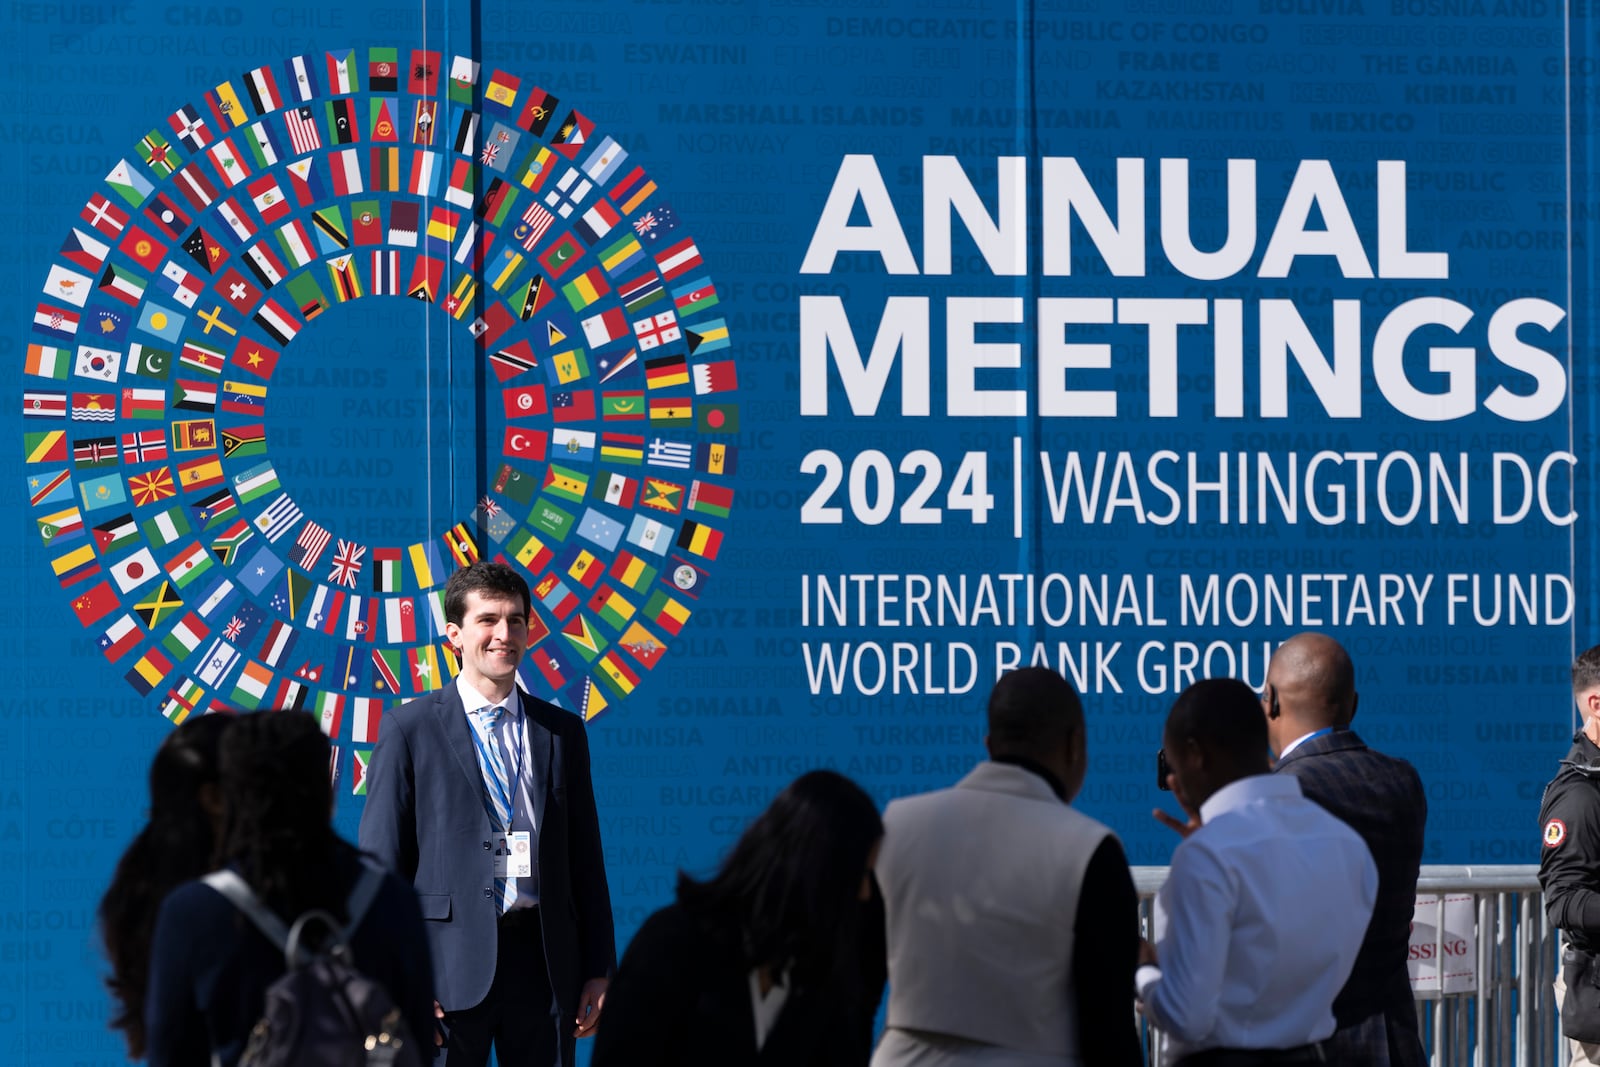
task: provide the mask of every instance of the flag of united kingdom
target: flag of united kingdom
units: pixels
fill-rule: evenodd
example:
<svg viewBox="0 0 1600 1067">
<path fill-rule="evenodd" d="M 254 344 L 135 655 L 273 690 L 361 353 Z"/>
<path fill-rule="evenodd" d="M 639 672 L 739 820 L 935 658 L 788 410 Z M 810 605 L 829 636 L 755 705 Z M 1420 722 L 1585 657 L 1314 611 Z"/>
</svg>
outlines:
<svg viewBox="0 0 1600 1067">
<path fill-rule="evenodd" d="M 333 558 L 328 580 L 352 588 L 356 585 L 363 563 L 363 557 L 366 551 L 366 547 L 342 539 L 338 540 L 336 552 Z"/>
</svg>

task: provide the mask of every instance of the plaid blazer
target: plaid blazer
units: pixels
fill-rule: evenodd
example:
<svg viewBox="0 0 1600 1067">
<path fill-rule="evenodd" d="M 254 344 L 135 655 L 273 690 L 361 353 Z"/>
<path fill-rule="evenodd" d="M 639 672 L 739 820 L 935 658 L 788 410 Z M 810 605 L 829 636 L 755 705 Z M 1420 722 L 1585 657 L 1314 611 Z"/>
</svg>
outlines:
<svg viewBox="0 0 1600 1067">
<path fill-rule="evenodd" d="M 1277 772 L 1297 776 L 1305 795 L 1354 829 L 1368 846 L 1378 870 L 1379 886 L 1373 916 L 1349 980 L 1334 1001 L 1334 1012 L 1341 1031 L 1377 1037 L 1377 1029 L 1354 1025 L 1381 1011 L 1386 1019 L 1388 1055 L 1339 1060 L 1343 1063 L 1387 1063 L 1399 1067 L 1424 1064 L 1407 969 L 1409 935 L 1424 839 L 1427 806 L 1423 784 L 1411 763 L 1370 749 L 1352 730 L 1337 730 L 1302 743 L 1277 764 Z"/>
</svg>

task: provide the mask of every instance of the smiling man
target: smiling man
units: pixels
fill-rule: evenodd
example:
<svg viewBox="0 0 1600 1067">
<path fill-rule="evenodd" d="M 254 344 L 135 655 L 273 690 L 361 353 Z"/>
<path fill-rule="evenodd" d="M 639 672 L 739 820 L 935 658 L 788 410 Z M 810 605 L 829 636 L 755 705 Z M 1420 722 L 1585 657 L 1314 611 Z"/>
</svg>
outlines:
<svg viewBox="0 0 1600 1067">
<path fill-rule="evenodd" d="M 503 1067 L 572 1067 L 576 1037 L 592 1035 L 599 1022 L 607 982 L 615 967 L 614 937 L 585 732 L 580 718 L 517 689 L 516 671 L 528 642 L 529 588 L 521 576 L 505 564 L 478 562 L 453 574 L 445 589 L 446 636 L 458 651 L 462 668 L 456 681 L 388 714 L 371 762 L 359 844 L 414 884 L 424 914 L 434 960 L 448 1067 L 482 1067 L 492 1046 Z"/>
</svg>

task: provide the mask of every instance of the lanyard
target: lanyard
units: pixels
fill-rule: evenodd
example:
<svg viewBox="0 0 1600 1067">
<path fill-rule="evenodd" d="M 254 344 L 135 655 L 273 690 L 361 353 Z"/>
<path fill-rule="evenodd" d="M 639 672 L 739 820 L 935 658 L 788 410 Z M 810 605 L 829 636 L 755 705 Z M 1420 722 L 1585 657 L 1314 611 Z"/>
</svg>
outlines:
<svg viewBox="0 0 1600 1067">
<path fill-rule="evenodd" d="M 520 713 L 513 718 L 509 707 L 505 713 L 508 720 L 502 736 L 515 739 L 514 743 L 509 741 L 505 746 L 508 750 L 506 756 L 515 758 L 515 766 L 508 758 L 507 767 L 510 777 L 511 808 L 514 814 L 517 799 L 521 791 L 521 782 L 525 759 L 525 747 Z"/>
<path fill-rule="evenodd" d="M 525 759 L 521 725 L 514 716 L 510 708 L 503 705 L 502 716 L 499 725 L 503 727 L 501 737 L 506 740 L 500 747 L 501 759 L 509 779 L 507 783 L 509 807 L 506 830 L 510 832 L 518 797 L 521 793 L 521 782 Z M 486 765 L 496 746 L 495 728 L 487 722 L 487 713 L 494 705 L 488 705 L 473 715 L 473 735 L 483 748 L 480 757 Z M 514 744 L 507 735 L 515 735 Z M 478 718 L 481 713 L 483 721 Z"/>
</svg>

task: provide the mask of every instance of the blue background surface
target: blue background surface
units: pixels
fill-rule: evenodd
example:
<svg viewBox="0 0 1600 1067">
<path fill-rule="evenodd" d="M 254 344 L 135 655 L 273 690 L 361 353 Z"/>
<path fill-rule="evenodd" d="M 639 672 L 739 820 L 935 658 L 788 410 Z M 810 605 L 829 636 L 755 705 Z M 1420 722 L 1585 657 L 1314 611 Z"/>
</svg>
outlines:
<svg viewBox="0 0 1600 1067">
<path fill-rule="evenodd" d="M 0 546 L 14 611 L 3 625 L 13 693 L 0 703 L 0 1050 L 17 1063 L 115 1063 L 92 914 L 116 857 L 143 819 L 145 769 L 177 699 L 252 707 L 250 663 L 266 698 L 339 696 L 339 827 L 355 836 L 361 700 L 391 701 L 372 651 L 400 650 L 400 696 L 415 690 L 407 649 L 447 673 L 411 553 L 448 565 L 447 532 L 462 522 L 481 555 L 517 557 L 567 585 L 539 607 L 550 632 L 530 656 L 528 684 L 569 707 L 606 702 L 589 727 L 619 937 L 668 900 L 676 869 L 708 870 L 748 818 L 803 769 L 831 765 L 860 780 L 880 800 L 951 783 L 982 755 L 982 701 L 1005 648 L 1106 666 L 1083 677 L 1092 763 L 1080 806 L 1118 830 L 1134 863 L 1164 864 L 1173 841 L 1149 816 L 1159 726 L 1188 669 L 1260 680 L 1269 646 L 1301 628 L 1333 632 L 1356 657 L 1366 740 L 1416 763 L 1429 789 L 1428 863 L 1535 862 L 1537 801 L 1573 726 L 1565 664 L 1595 639 L 1593 268 L 1595 25 L 1577 5 L 1420 0 L 682 4 L 598 1 L 561 9 L 505 4 L 181 5 L 9 4 L 0 212 L 9 240 L 0 353 L 15 395 L 164 390 L 160 420 L 8 414 L 13 487 L 65 470 L 70 499 L 17 505 Z M 250 314 L 224 306 L 238 335 L 282 350 L 271 378 L 175 362 L 167 381 L 121 370 L 114 384 L 78 371 L 97 309 L 125 316 L 104 349 L 215 341 L 197 319 L 223 292 L 179 246 L 200 224 L 250 282 L 245 253 L 297 220 L 313 242 L 271 295 L 298 321 L 293 278 L 315 277 L 325 307 L 281 345 Z M 1431 583 L 1420 614 L 1336 616 L 1328 599 L 1282 617 L 1184 618 L 1183 585 L 1308 583 L 1324 595 L 1385 574 Z M 1107 621 L 1076 611 L 1058 622 L 1001 607 L 924 623 L 854 574 L 903 596 L 908 575 L 954 584 L 1032 574 L 1060 612 L 1060 582 L 1108 581 Z M 233 187 L 167 121 L 187 104 L 220 136 L 207 94 L 224 82 L 278 141 L 280 159 Z M 93 196 L 107 196 L 170 251 L 147 264 L 115 238 L 104 260 L 150 286 L 128 305 L 62 252 Z M 1162 222 L 1177 217 L 1159 178 L 1165 159 L 1188 161 L 1193 244 L 1211 252 L 1253 218 L 1251 252 L 1222 278 L 1187 277 L 1164 252 Z M 1166 372 L 1134 304 L 1107 304 L 1122 320 L 1040 331 L 1062 300 L 1193 300 Z M 152 129 L 218 190 L 171 239 L 144 212 L 178 182 L 139 157 Z M 892 352 L 881 395 L 845 384 L 840 362 L 865 362 L 890 306 L 927 325 L 926 377 Z M 222 483 L 187 489 L 177 465 L 217 450 L 177 451 L 174 419 L 212 419 L 215 433 L 261 424 L 265 451 L 219 456 Z M 237 556 L 219 555 L 193 506 L 225 489 L 251 524 L 282 494 L 304 512 L 276 542 L 259 525 Z M 1287 200 L 1325 165 L 1304 229 L 1355 234 L 1273 276 L 1262 265 Z M 498 290 L 488 268 L 520 249 L 520 214 L 569 173 L 595 185 Z M 654 349 L 593 319 L 654 274 L 684 336 Z M 1196 457 L 1211 482 L 1222 452 L 1235 481 L 1225 519 L 1215 490 L 1177 509 L 1146 476 L 1161 451 Z M 1468 520 L 1409 510 L 1403 455 L 1428 468 L 1467 466 Z M 1548 510 L 1495 522 L 1496 453 L 1550 469 Z M 273 602 L 288 572 L 379 609 L 353 623 L 347 602 L 326 633 Z M 176 379 L 269 386 L 264 414 L 173 410 Z M 371 251 L 400 251 L 406 293 L 419 255 L 441 263 L 433 303 L 372 294 Z M 419 205 L 416 246 L 355 243 L 355 202 Z M 1384 276 L 1378 214 L 1401 209 L 1405 249 L 1449 256 L 1445 277 Z M 495 71 L 560 98 L 540 135 L 487 103 Z M 689 447 L 689 468 L 586 451 L 556 434 L 571 429 Z M 211 564 L 151 626 L 134 609 L 196 544 Z M 411 133 L 417 100 L 437 100 L 438 183 L 417 195 Z M 549 305 L 481 344 L 469 324 L 499 315 L 536 271 L 548 275 Z M 482 223 L 484 267 L 456 249 L 495 176 L 516 187 L 509 219 Z M 559 275 L 536 261 L 603 200 L 616 216 Z M 844 225 L 821 226 L 846 157 L 868 157 L 887 199 L 843 194 Z M 1258 513 L 1257 464 L 1302 472 L 1296 514 Z M 378 192 L 372 102 L 394 100 L 398 188 Z M 1305 325 L 1279 388 L 1264 378 L 1263 318 Z M 1456 301 L 1465 324 L 1379 338 L 1396 307 L 1440 312 Z M 222 578 L 233 583 L 193 652 L 167 639 Z M 1091 520 L 1075 491 L 1051 505 L 1070 457 L 1106 473 Z M 1041 402 L 1066 390 L 1112 393 L 1115 415 L 1052 415 Z M 1521 326 L 1522 358 L 1488 324 L 1505 307 L 1553 312 L 1554 327 Z M 975 223 L 1016 194 L 1022 215 L 1006 258 Z M 186 318 L 177 343 L 163 344 L 137 329 L 152 301 Z M 160 289 L 169 261 L 209 286 L 191 311 Z M 167 467 L 179 481 L 172 496 L 137 504 L 126 479 Z M 1225 404 L 1228 360 L 1217 322 L 1239 316 L 1239 404 Z M 1350 492 L 1342 522 L 1314 519 L 1304 469 L 1324 451 L 1316 506 L 1330 513 L 1336 484 Z M 354 253 L 366 296 L 341 304 L 326 263 Z M 1227 161 L 1254 160 L 1255 193 L 1229 218 Z M 643 372 L 658 355 L 681 354 L 715 391 Z M 321 146 L 297 156 L 284 115 L 312 105 Z M 264 219 L 247 188 L 266 173 L 278 178 L 288 215 Z M 123 433 L 164 430 L 166 460 L 129 462 Z M 993 502 L 983 519 L 961 507 L 962 472 L 983 470 Z M 353 586 L 328 577 L 339 538 L 367 549 Z M 352 248 L 317 244 L 313 211 L 337 205 Z M 521 337 L 539 366 L 505 377 L 487 357 Z M 238 656 L 201 683 L 214 644 L 242 611 Z M 355 102 L 358 141 L 332 146 L 328 102 Z M 72 445 L 115 434 L 116 463 L 77 468 Z M 1533 614 L 1492 616 L 1512 580 L 1539 589 Z M 307 568 L 288 555 L 310 520 L 334 539 Z M 371 48 L 398 50 L 397 89 L 370 87 Z M 116 606 L 85 626 L 71 605 L 104 580 Z M 30 373 L 30 344 L 67 348 L 63 378 Z M 121 160 L 152 186 L 135 206 L 106 183 Z M 127 513 L 140 540 L 99 547 L 89 529 Z M 330 162 L 353 148 L 365 189 L 340 196 Z M 472 208 L 447 198 L 454 161 L 476 161 Z M 728 514 L 687 507 L 695 480 L 717 489 L 732 491 Z M 76 334 L 39 332 L 40 303 L 83 316 Z M 257 115 L 247 73 L 270 68 L 281 99 Z M 439 52 L 434 88 L 408 86 L 412 50 Z M 353 49 L 354 91 L 328 86 L 327 55 Z M 517 428 L 546 433 L 546 457 L 503 455 Z M 437 207 L 460 215 L 449 242 L 431 253 L 426 225 Z M 54 299 L 52 268 L 81 273 L 85 304 Z M 30 435 L 57 430 L 68 459 L 30 461 Z M 1119 460 L 1143 497 L 1105 514 Z M 271 461 L 279 489 L 245 501 L 237 484 Z M 630 549 L 657 570 L 632 588 L 612 565 Z M 1065 222 L 1068 159 L 1094 194 Z M 1379 196 L 1380 160 L 1404 163 L 1405 195 Z M 449 97 L 454 55 L 481 61 L 476 83 Z M 155 516 L 175 505 L 192 529 L 163 544 Z M 662 522 L 660 554 L 626 538 L 637 520 Z M 814 666 L 822 655 L 854 656 L 836 691 Z M 130 496 L 121 507 L 82 494 L 107 474 Z M 470 157 L 452 143 L 463 110 L 481 116 Z M 1109 264 L 1106 254 L 1142 206 L 1145 232 Z M 380 548 L 401 550 L 395 584 L 374 586 Z M 310 157 L 316 182 L 297 200 L 286 166 Z M 652 418 L 626 419 L 626 394 L 670 402 Z M 216 213 L 226 192 L 254 233 L 239 238 Z M 476 286 L 457 320 L 442 303 L 465 273 Z M 818 616 L 819 583 L 849 592 L 841 613 Z M 948 370 L 951 356 L 992 361 L 966 386 Z M 263 643 L 277 620 L 296 640 L 273 664 Z M 126 570 L 143 544 L 163 571 L 147 583 Z M 496 485 L 507 462 L 532 481 L 524 500 Z M 136 638 L 101 653 L 102 634 L 126 614 Z M 1509 418 L 1488 403 L 1498 387 L 1533 401 Z M 733 469 L 711 470 L 695 445 L 732 446 Z M 298 99 L 289 60 L 308 56 L 315 85 Z M 1252 476 L 1246 524 L 1234 495 L 1241 454 Z M 1379 364 L 1430 396 L 1406 407 Z M 676 511 L 646 507 L 647 477 L 662 480 Z M 614 173 L 593 159 L 607 136 L 628 155 Z M 637 166 L 658 187 L 635 203 L 623 184 Z M 879 686 L 876 651 L 914 667 Z M 1572 582 L 1574 602 L 1546 603 L 1546 576 Z M 498 121 L 510 138 L 491 165 L 479 155 Z M 517 388 L 541 384 L 543 411 L 514 408 Z M 662 623 L 660 595 L 689 614 L 677 635 Z M 971 188 L 959 216 L 931 191 Z M 54 562 L 87 544 L 86 577 Z M 557 356 L 579 348 L 586 364 L 568 381 Z M 521 182 L 540 145 L 551 149 L 542 177 Z M 535 672 L 539 650 L 555 650 L 557 679 Z M 1181 461 L 1161 461 L 1164 479 L 1185 492 Z M 609 293 L 563 288 L 589 270 Z M 1301 368 L 1342 367 L 1334 387 Z M 127 679 L 154 649 L 150 682 Z M 843 316 L 859 354 L 840 355 Z M 850 249 L 805 262 L 831 239 Z M 1173 382 L 1175 409 L 1151 400 Z M 685 523 L 722 535 L 710 548 Z"/>
</svg>

